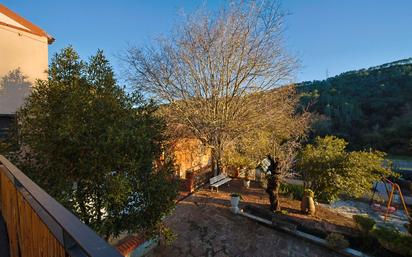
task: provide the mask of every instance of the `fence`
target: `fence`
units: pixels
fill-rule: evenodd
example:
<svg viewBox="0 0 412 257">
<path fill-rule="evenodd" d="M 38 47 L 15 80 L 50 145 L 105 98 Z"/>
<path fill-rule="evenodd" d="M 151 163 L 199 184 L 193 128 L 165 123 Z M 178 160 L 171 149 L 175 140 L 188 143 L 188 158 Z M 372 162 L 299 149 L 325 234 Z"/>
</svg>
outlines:
<svg viewBox="0 0 412 257">
<path fill-rule="evenodd" d="M 87 256 L 92 257 L 121 257 L 120 253 L 108 244 L 86 225 L 77 218 L 43 190 L 12 164 L 4 157 L 0 155 L 0 198 L 1 214 L 5 221 L 8 234 L 10 250 L 10 257 L 18 257 L 22 256 L 27 257 L 83 257 Z"/>
</svg>

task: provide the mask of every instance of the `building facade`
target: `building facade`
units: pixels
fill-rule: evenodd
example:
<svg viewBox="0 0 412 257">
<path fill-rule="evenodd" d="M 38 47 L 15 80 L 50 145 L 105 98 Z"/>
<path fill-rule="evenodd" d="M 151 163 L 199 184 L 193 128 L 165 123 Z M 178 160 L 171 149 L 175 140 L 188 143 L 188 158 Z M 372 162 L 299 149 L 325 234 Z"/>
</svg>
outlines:
<svg viewBox="0 0 412 257">
<path fill-rule="evenodd" d="M 4 136 L 16 112 L 23 104 L 25 99 L 30 93 L 36 79 L 43 79 L 47 78 L 48 58 L 48 45 L 53 43 L 54 39 L 43 30 L 1 4 L 0 5 L 0 137 Z"/>
</svg>

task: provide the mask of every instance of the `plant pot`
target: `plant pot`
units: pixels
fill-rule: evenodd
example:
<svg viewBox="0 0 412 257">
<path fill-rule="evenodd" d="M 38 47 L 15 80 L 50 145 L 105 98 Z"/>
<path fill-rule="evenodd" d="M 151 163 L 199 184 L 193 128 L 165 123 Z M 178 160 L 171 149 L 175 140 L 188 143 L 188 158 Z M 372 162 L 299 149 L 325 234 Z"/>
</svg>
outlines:
<svg viewBox="0 0 412 257">
<path fill-rule="evenodd" d="M 255 175 L 256 181 L 260 182 L 262 178 L 262 173 L 261 169 L 257 168 L 255 170 Z"/>
<path fill-rule="evenodd" d="M 233 176 L 234 178 L 238 178 L 239 176 L 239 170 L 235 169 L 233 172 Z"/>
<path fill-rule="evenodd" d="M 236 214 L 239 212 L 239 207 L 238 207 L 240 200 L 240 196 L 232 196 L 231 199 L 231 211 Z"/>
<path fill-rule="evenodd" d="M 245 180 L 243 181 L 244 185 L 245 188 L 249 188 L 250 186 L 250 180 Z"/>
<path fill-rule="evenodd" d="M 301 205 L 301 211 L 305 214 L 310 215 L 314 215 L 316 210 L 314 202 L 313 197 L 309 196 L 305 196 L 302 198 Z"/>
<path fill-rule="evenodd" d="M 193 192 L 194 190 L 194 173 L 192 172 L 188 172 L 186 175 L 186 190 L 190 192 Z"/>
</svg>

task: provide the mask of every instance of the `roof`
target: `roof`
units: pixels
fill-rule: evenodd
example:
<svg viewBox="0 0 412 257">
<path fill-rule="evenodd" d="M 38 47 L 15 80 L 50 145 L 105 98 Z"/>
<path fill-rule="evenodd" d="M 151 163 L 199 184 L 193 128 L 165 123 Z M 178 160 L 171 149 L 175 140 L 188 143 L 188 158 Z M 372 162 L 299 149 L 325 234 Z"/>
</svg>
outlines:
<svg viewBox="0 0 412 257">
<path fill-rule="evenodd" d="M 125 239 L 121 240 L 121 242 L 116 245 L 116 249 L 124 256 L 126 256 L 130 254 L 132 252 L 138 247 L 142 244 L 144 243 L 144 239 L 140 237 L 136 236 L 127 236 Z"/>
<path fill-rule="evenodd" d="M 53 43 L 55 39 L 45 31 L 43 30 L 39 27 L 32 23 L 6 7 L 4 5 L 0 4 L 0 15 L 2 14 L 6 16 L 10 19 L 10 22 L 4 22 L 0 21 L 0 25 L 8 26 L 9 27 L 26 32 L 39 36 L 48 38 L 47 39 L 49 44 Z"/>
</svg>

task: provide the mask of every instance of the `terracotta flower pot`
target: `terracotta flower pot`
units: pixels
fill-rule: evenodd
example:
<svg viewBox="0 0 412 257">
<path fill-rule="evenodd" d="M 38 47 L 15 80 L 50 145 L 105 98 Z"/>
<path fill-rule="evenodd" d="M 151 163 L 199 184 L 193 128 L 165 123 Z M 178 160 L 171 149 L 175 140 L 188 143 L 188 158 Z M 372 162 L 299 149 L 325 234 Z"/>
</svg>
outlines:
<svg viewBox="0 0 412 257">
<path fill-rule="evenodd" d="M 238 178 L 239 176 L 239 171 L 240 170 L 236 169 L 234 171 L 234 178 Z"/>
<path fill-rule="evenodd" d="M 188 172 L 186 175 L 186 190 L 190 192 L 193 192 L 194 190 L 194 173 L 192 172 Z"/>
</svg>

